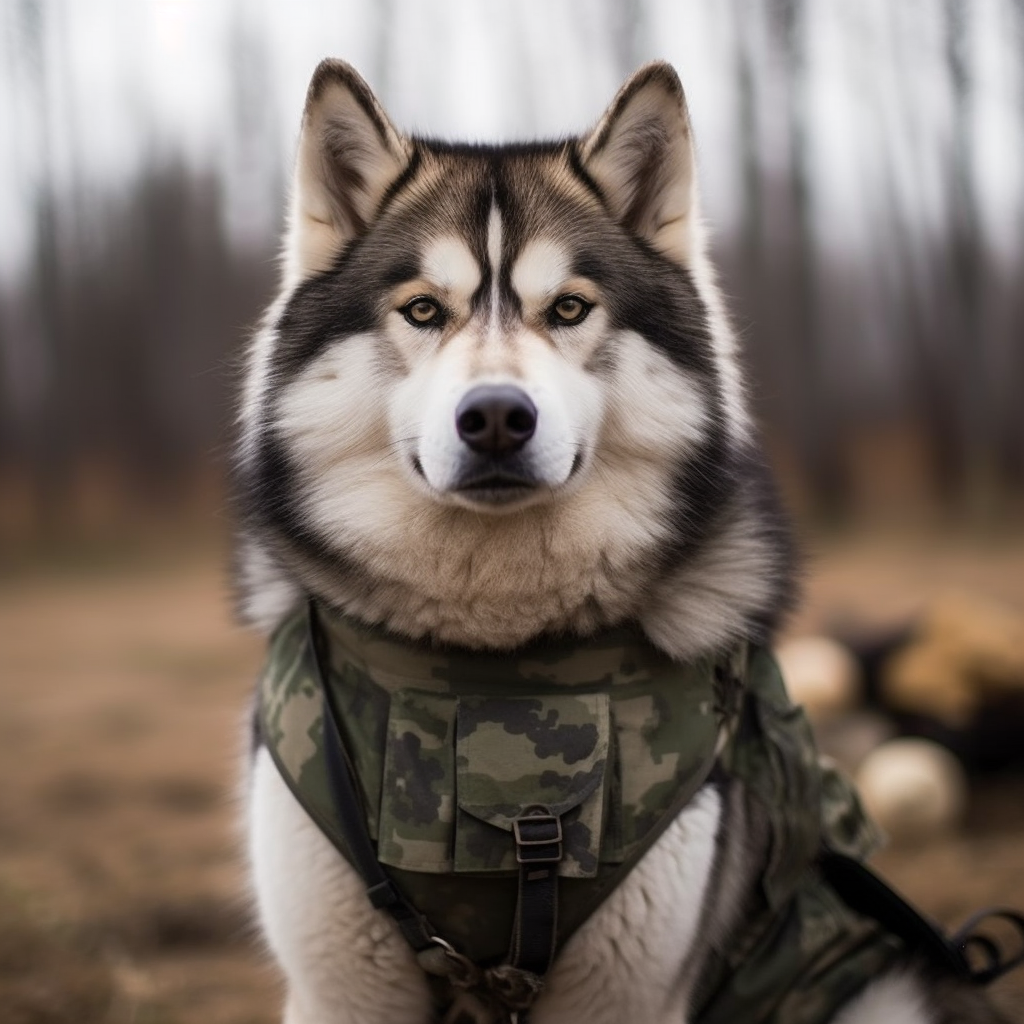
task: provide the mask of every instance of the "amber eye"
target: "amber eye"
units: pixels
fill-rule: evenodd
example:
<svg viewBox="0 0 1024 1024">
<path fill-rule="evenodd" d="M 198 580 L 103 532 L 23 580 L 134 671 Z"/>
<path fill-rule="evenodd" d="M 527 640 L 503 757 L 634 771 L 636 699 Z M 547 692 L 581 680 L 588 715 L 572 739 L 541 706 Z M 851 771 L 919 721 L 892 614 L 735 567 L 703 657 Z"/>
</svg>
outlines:
<svg viewBox="0 0 1024 1024">
<path fill-rule="evenodd" d="M 432 299 L 420 296 L 414 299 L 400 310 L 408 322 L 415 327 L 439 326 L 441 310 L 440 305 Z"/>
<path fill-rule="evenodd" d="M 584 320 L 592 306 L 576 295 L 564 295 L 557 299 L 551 309 L 551 319 L 554 324 L 578 324 Z"/>
</svg>

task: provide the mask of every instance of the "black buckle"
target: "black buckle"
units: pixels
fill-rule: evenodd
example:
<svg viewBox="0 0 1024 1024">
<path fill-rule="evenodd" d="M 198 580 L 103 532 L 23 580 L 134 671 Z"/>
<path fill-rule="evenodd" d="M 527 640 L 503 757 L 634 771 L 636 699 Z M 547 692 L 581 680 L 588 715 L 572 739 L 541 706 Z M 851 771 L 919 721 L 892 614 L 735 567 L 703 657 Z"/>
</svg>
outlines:
<svg viewBox="0 0 1024 1024">
<path fill-rule="evenodd" d="M 400 897 L 393 883 L 389 878 L 368 888 L 367 893 L 371 903 L 376 909 L 382 909 L 393 906 L 400 901 Z"/>
<path fill-rule="evenodd" d="M 538 864 L 559 862 L 563 856 L 563 836 L 560 818 L 547 812 L 528 813 L 512 822 L 516 846 L 516 859 L 519 864 Z"/>
<path fill-rule="evenodd" d="M 1003 908 L 987 908 L 976 913 L 956 932 L 951 936 L 951 942 L 963 955 L 971 979 L 979 984 L 987 984 L 1014 969 L 1024 964 L 1024 914 Z M 1005 957 L 1004 943 L 975 930 L 980 924 L 991 919 L 999 920 L 1012 926 L 1020 947 L 1012 957 Z"/>
</svg>

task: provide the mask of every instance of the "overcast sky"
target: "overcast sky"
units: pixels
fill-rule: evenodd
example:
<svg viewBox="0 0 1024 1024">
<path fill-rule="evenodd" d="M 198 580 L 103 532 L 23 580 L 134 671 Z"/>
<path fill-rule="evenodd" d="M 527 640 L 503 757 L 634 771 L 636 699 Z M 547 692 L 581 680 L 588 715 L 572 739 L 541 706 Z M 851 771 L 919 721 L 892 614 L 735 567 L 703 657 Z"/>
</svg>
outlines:
<svg viewBox="0 0 1024 1024">
<path fill-rule="evenodd" d="M 365 72 L 400 126 L 439 135 L 483 140 L 558 134 L 580 130 L 598 116 L 626 72 L 644 58 L 664 56 L 678 67 L 689 97 L 699 147 L 706 209 L 717 230 L 733 229 L 741 208 L 741 134 L 736 70 L 743 51 L 749 55 L 757 82 L 758 150 L 763 168 L 785 173 L 789 156 L 787 75 L 769 41 L 763 0 L 275 0 L 0 0 L 0 274 L 10 279 L 32 253 L 33 201 L 47 172 L 59 195 L 123 187 L 153 155 L 180 154 L 192 164 L 214 167 L 226 183 L 228 225 L 236 242 L 262 241 L 279 216 L 281 182 L 290 163 L 306 82 L 321 56 L 343 56 Z M 856 261 L 878 257 L 879 222 L 895 195 L 904 216 L 926 235 L 944 227 L 943 169 L 950 148 L 953 110 L 939 0 L 808 0 L 806 110 L 816 236 L 822 245 Z M 970 0 L 967 40 L 971 73 L 975 190 L 986 235 L 996 250 L 1019 256 L 1024 188 L 1024 54 L 1018 0 Z"/>
</svg>

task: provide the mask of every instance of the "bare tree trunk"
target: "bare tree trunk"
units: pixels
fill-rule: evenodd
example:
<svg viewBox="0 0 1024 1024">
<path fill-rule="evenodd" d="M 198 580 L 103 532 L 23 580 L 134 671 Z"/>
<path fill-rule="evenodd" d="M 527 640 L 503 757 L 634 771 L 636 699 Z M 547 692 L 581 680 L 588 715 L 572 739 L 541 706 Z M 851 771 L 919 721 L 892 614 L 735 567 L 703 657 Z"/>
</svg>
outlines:
<svg viewBox="0 0 1024 1024">
<path fill-rule="evenodd" d="M 950 154 L 949 200 L 951 221 L 950 246 L 953 292 L 958 307 L 954 330 L 950 339 L 953 362 L 958 369 L 959 450 L 955 470 L 962 495 L 974 512 L 990 512 L 994 487 L 991 417 L 989 410 L 988 381 L 989 354 L 982 291 L 985 257 L 980 232 L 973 161 L 972 134 L 974 93 L 969 60 L 970 25 L 967 0 L 946 0 L 946 57 L 953 93 L 952 150 Z"/>
<path fill-rule="evenodd" d="M 57 201 L 52 173 L 51 130 L 49 105 L 51 77 L 47 59 L 46 14 L 42 0 L 21 0 L 19 33 L 24 43 L 27 67 L 31 76 L 33 115 L 39 131 L 40 174 L 35 206 L 35 293 L 38 317 L 38 342 L 43 348 L 44 395 L 39 409 L 34 462 L 36 470 L 35 490 L 41 526 L 51 527 L 65 508 L 69 491 L 71 464 L 69 417 L 71 399 L 67 389 L 67 356 L 64 333 L 63 302 L 57 216 Z"/>
<path fill-rule="evenodd" d="M 999 453 L 1000 467 L 1008 483 L 1019 491 L 1024 490 L 1024 403 L 1020 399 L 1020 388 L 1024 378 L 1024 294 L 1018 286 L 1013 295 L 1014 305 L 1005 342 L 1007 349 L 1006 381 L 1009 386 L 1004 389 L 999 436 Z M 1015 41 L 1020 66 L 1024 67 L 1024 0 L 1014 0 L 1012 12 L 1015 29 Z M 1024 78 L 1021 78 L 1018 102 L 1019 132 L 1018 139 L 1024 158 Z M 1018 263 L 1013 271 L 1018 281 L 1024 278 L 1024 249 L 1019 242 L 1014 257 Z M 1024 217 L 1019 225 L 1018 238 L 1024 240 Z"/>
<path fill-rule="evenodd" d="M 789 78 L 787 90 L 790 138 L 790 168 L 793 209 L 793 271 L 794 331 L 797 414 L 797 450 L 808 481 L 815 512 L 831 519 L 840 515 L 846 503 L 848 488 L 834 412 L 834 396 L 829 393 L 823 342 L 826 336 L 818 327 L 818 288 L 813 230 L 812 187 L 808 148 L 807 75 L 806 47 L 807 15 L 803 0 L 774 0 L 774 12 Z"/>
<path fill-rule="evenodd" d="M 952 505 L 958 488 L 957 470 L 960 450 L 956 391 L 958 379 L 946 336 L 951 332 L 948 313 L 949 298 L 939 282 L 944 254 L 937 253 L 935 245 L 921 246 L 920 229 L 897 187 L 896 163 L 900 154 L 889 153 L 886 163 L 885 187 L 886 229 L 897 257 L 898 279 L 892 286 L 896 292 L 892 306 L 897 323 L 894 336 L 905 340 L 910 397 L 927 447 L 929 482 L 937 488 L 944 504 Z M 908 62 L 897 62 L 897 96 L 887 98 L 878 91 L 874 103 L 894 103 L 898 118 L 893 129 L 897 136 L 904 139 L 922 113 L 911 100 L 910 77 L 918 71 Z M 887 8 L 889 33 L 897 35 L 899 18 L 908 12 L 892 4 Z M 921 153 L 915 154 L 914 175 L 925 175 Z"/>
<path fill-rule="evenodd" d="M 733 0 L 733 25 L 738 93 L 738 114 L 742 171 L 742 197 L 741 256 L 745 290 L 749 290 L 754 286 L 758 276 L 763 252 L 763 230 L 761 172 L 758 148 L 758 132 L 759 126 L 749 16 L 750 7 L 747 0 Z"/>
</svg>

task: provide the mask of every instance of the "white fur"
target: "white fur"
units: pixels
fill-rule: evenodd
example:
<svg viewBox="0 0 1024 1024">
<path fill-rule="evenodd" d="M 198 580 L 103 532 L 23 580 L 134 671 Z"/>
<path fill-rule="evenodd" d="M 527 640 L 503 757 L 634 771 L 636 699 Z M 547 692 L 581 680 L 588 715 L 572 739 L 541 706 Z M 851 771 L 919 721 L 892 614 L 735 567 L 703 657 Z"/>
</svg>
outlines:
<svg viewBox="0 0 1024 1024">
<path fill-rule="evenodd" d="M 503 241 L 503 226 L 501 216 L 496 202 L 492 199 L 492 204 L 489 212 L 487 236 L 487 250 L 490 267 L 494 275 L 494 290 L 492 294 L 492 305 L 496 307 L 497 285 L 497 272 L 500 267 Z"/>
<path fill-rule="evenodd" d="M 242 536 L 236 557 L 238 564 L 239 577 L 238 581 L 241 600 L 240 612 L 246 622 L 267 635 L 294 610 L 302 598 L 302 592 L 262 546 L 252 538 Z"/>
<path fill-rule="evenodd" d="M 480 348 L 468 330 L 446 344 L 442 352 L 420 364 L 395 388 L 391 411 L 397 437 L 412 434 L 419 437 L 419 455 L 426 479 L 434 491 L 433 499 L 443 498 L 455 482 L 466 448 L 456 432 L 455 409 L 467 390 L 481 384 L 514 383 L 522 388 L 538 408 L 537 428 L 529 446 L 528 458 L 537 478 L 552 489 L 566 483 L 577 451 L 597 432 L 603 407 L 601 387 L 553 351 L 550 345 L 532 333 L 524 330 L 514 339 L 497 338 Z M 548 498 L 542 491 L 536 496 Z"/>
<path fill-rule="evenodd" d="M 571 261 L 563 246 L 551 239 L 539 238 L 528 241 L 512 269 L 511 279 L 513 287 L 528 307 L 536 308 L 544 305 L 561 291 L 563 284 L 570 276 Z"/>
<path fill-rule="evenodd" d="M 832 1024 L 933 1024 L 935 1019 L 928 1007 L 920 979 L 910 974 L 898 973 L 883 978 L 869 986 L 861 995 L 857 997 L 834 1018 Z"/>
<path fill-rule="evenodd" d="M 503 225 L 500 212 L 493 196 L 487 224 L 487 256 L 491 277 L 489 315 L 487 330 L 487 342 L 492 347 L 501 342 L 500 274 L 503 239 Z"/>
<path fill-rule="evenodd" d="M 712 872 L 722 801 L 714 788 L 706 788 L 695 798 L 624 881 L 568 943 L 549 974 L 548 985 L 531 1014 L 532 1024 L 619 1024 L 632 1019 L 650 1024 L 678 1024 L 686 1021 L 695 981 L 687 970 L 696 947 L 704 948 L 698 930 L 705 907 L 705 895 Z"/>
<path fill-rule="evenodd" d="M 437 290 L 455 296 L 459 302 L 466 304 L 479 284 L 481 276 L 477 263 L 465 242 L 456 236 L 437 238 L 425 251 L 422 262 L 425 277 L 434 283 Z"/>
<path fill-rule="evenodd" d="M 734 329 L 729 318 L 721 292 L 717 284 L 715 270 L 707 252 L 706 232 L 697 212 L 698 200 L 694 194 L 694 213 L 693 240 L 688 268 L 694 283 L 706 307 L 714 356 L 722 393 L 724 415 L 731 437 L 738 442 L 749 441 L 753 433 L 753 424 L 748 409 Z"/>
<path fill-rule="evenodd" d="M 271 381 L 271 360 L 277 341 L 274 325 L 287 303 L 292 291 L 285 289 L 275 300 L 266 312 L 259 327 L 250 340 L 246 357 L 246 368 L 238 411 L 238 422 L 240 434 L 238 456 L 244 461 L 253 458 L 262 416 L 265 412 L 265 402 Z"/>
<path fill-rule="evenodd" d="M 391 920 L 370 905 L 361 880 L 294 799 L 265 749 L 258 752 L 253 769 L 249 816 L 249 853 L 263 932 L 288 981 L 287 1024 L 370 1024 L 373 1020 L 393 1024 L 425 1024 L 430 1019 L 427 986 L 413 953 Z"/>
<path fill-rule="evenodd" d="M 424 1024 L 431 1019 L 426 983 L 413 954 L 391 919 L 370 906 L 359 878 L 294 799 L 266 751 L 261 750 L 254 765 L 250 809 L 250 854 L 261 922 L 268 942 L 288 979 L 289 997 L 286 1024 Z M 696 944 L 714 858 L 722 805 L 718 793 L 710 787 L 699 794 L 628 877 L 577 932 L 559 956 L 530 1018 L 536 1024 L 615 1024 L 633 1018 L 652 1024 L 677 1024 L 685 1020 L 693 983 L 678 984 Z"/>
<path fill-rule="evenodd" d="M 497 337 L 468 320 L 440 346 L 397 314 L 389 320 L 389 341 L 405 360 L 405 376 L 382 371 L 373 335 L 354 337 L 328 347 L 283 389 L 275 420 L 302 474 L 307 515 L 320 534 L 355 554 L 379 584 L 372 594 L 341 592 L 330 595 L 354 613 L 418 637 L 427 633 L 451 642 L 513 646 L 546 629 L 594 629 L 594 597 L 610 623 L 631 612 L 638 597 L 630 570 L 668 531 L 668 460 L 684 455 L 703 439 L 709 410 L 699 387 L 667 357 L 633 332 L 619 332 L 612 341 L 617 356 L 611 379 L 603 381 L 583 368 L 589 356 L 610 334 L 599 295 L 594 310 L 582 325 L 560 332 L 554 345 L 525 326 Z M 524 389 L 538 408 L 537 431 L 529 446 L 533 472 L 551 489 L 497 516 L 449 492 L 465 450 L 455 430 L 455 408 L 469 388 L 479 383 L 512 381 Z M 652 634 L 672 632 L 674 645 L 696 646 L 719 638 L 699 624 L 717 613 L 721 632 L 738 631 L 757 572 L 756 548 L 748 545 L 743 558 L 728 556 L 737 571 L 726 578 L 714 578 L 715 552 L 689 567 L 681 608 L 668 599 L 654 616 Z M 568 259 L 553 243 L 527 245 L 511 274 L 529 319 L 566 285 Z M 467 246 L 446 238 L 428 250 L 426 283 L 445 293 L 449 303 L 466 306 L 481 277 Z M 496 248 L 501 221 L 492 215 L 490 240 Z M 577 454 L 583 458 L 581 470 L 569 479 Z M 425 479 L 412 467 L 418 457 Z"/>
</svg>

